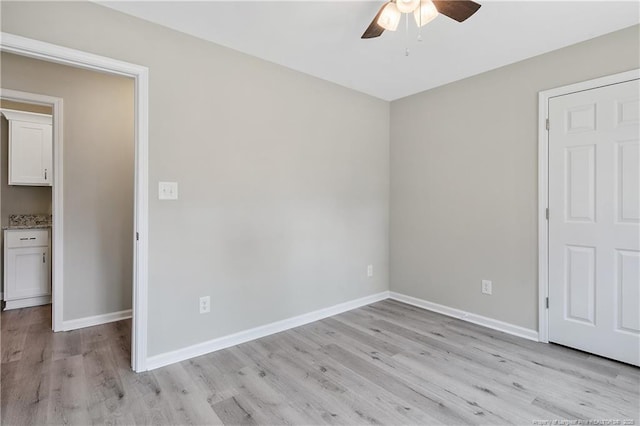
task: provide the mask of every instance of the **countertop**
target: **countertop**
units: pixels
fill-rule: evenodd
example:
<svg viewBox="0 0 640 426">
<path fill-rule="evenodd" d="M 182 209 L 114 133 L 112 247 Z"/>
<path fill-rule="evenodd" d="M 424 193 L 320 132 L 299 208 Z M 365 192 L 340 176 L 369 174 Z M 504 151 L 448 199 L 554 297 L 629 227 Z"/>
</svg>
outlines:
<svg viewBox="0 0 640 426">
<path fill-rule="evenodd" d="M 35 229 L 47 229 L 51 228 L 52 224 L 40 224 L 38 225 L 6 225 L 1 227 L 2 230 L 16 230 Z"/>
<path fill-rule="evenodd" d="M 14 214 L 9 216 L 9 224 L 2 226 L 2 230 L 46 229 L 51 228 L 52 216 L 48 214 Z"/>
</svg>

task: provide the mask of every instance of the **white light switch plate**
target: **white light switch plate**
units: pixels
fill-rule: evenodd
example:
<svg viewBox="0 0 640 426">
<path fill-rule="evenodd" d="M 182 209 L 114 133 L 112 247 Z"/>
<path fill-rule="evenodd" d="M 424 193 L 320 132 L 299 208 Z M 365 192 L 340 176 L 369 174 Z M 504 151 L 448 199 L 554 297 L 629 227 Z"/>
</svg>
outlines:
<svg viewBox="0 0 640 426">
<path fill-rule="evenodd" d="M 159 191 L 158 196 L 160 200 L 174 200 L 178 199 L 178 182 L 159 182 L 158 189 Z"/>
</svg>

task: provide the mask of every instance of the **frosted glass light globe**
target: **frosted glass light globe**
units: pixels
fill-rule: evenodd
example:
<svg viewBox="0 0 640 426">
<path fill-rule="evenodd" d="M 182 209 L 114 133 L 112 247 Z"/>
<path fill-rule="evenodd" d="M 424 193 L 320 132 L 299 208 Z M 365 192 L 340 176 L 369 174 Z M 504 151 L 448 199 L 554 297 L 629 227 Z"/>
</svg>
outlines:
<svg viewBox="0 0 640 426">
<path fill-rule="evenodd" d="M 431 0 L 422 0 L 419 8 L 416 9 L 414 13 L 414 18 L 416 23 L 419 27 L 423 26 L 431 21 L 437 17 L 439 13 L 435 6 Z"/>
<path fill-rule="evenodd" d="M 410 13 L 417 9 L 420 4 L 420 0 L 396 0 L 396 5 L 398 10 L 403 13 Z"/>
<path fill-rule="evenodd" d="M 397 7 L 395 3 L 389 2 L 385 7 L 377 20 L 377 24 L 385 29 L 385 30 L 394 31 L 397 29 L 401 16 L 401 14 Z"/>
</svg>

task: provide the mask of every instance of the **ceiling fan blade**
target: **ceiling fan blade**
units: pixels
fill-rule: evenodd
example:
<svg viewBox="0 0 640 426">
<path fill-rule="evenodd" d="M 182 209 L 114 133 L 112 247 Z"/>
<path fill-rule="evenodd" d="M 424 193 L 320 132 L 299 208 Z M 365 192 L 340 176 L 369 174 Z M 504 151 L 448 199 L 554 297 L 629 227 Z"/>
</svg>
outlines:
<svg viewBox="0 0 640 426">
<path fill-rule="evenodd" d="M 378 25 L 377 21 L 383 10 L 387 4 L 386 2 L 379 10 L 370 24 L 360 38 L 366 39 L 378 37 L 384 32 L 384 28 Z"/>
<path fill-rule="evenodd" d="M 481 6 L 481 5 L 470 0 L 432 0 L 439 13 L 443 14 L 459 22 L 463 22 L 475 13 Z"/>
</svg>

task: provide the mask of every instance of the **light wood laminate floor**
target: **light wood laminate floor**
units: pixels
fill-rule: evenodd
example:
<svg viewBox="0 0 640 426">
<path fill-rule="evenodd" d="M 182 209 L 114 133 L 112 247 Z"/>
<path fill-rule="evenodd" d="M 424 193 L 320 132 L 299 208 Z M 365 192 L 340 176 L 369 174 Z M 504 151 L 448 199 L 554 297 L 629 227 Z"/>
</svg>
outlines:
<svg viewBox="0 0 640 426">
<path fill-rule="evenodd" d="M 289 424 L 304 425 L 327 424 L 535 424 L 535 420 L 619 420 L 638 425 L 640 372 L 637 368 L 563 347 L 532 342 L 396 302 L 387 300 L 298 328 L 142 374 L 134 374 L 129 367 L 130 321 L 124 321 L 54 335 L 50 330 L 50 306 L 2 312 L 1 321 L 1 419 L 2 425 L 87 424 Z"/>
</svg>

